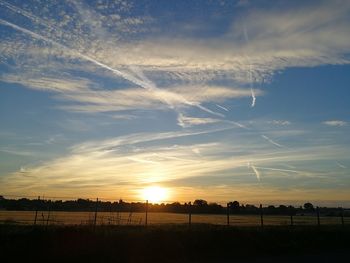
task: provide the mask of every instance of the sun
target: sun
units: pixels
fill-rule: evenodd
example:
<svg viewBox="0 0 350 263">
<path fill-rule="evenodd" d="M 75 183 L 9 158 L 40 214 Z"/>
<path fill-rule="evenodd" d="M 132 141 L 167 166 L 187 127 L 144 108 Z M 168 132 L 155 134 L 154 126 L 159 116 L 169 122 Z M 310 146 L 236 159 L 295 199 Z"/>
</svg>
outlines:
<svg viewBox="0 0 350 263">
<path fill-rule="evenodd" d="M 147 200 L 152 203 L 158 203 L 162 201 L 164 201 L 168 198 L 168 194 L 169 194 L 167 189 L 162 187 L 156 186 L 152 186 L 150 187 L 149 187 L 142 189 L 142 191 L 141 195 L 143 199 Z"/>
</svg>

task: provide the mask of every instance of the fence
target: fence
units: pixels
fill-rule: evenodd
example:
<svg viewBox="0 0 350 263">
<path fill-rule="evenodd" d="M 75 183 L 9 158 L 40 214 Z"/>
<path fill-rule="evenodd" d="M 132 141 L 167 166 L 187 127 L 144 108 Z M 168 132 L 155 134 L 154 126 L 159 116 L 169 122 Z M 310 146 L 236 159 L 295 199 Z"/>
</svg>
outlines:
<svg viewBox="0 0 350 263">
<path fill-rule="evenodd" d="M 95 227 L 97 225 L 142 225 L 167 224 L 182 224 L 191 226 L 193 224 L 208 224 L 234 226 L 276 226 L 280 225 L 289 226 L 314 225 L 345 225 L 350 223 L 349 211 L 341 208 L 319 208 L 308 210 L 297 208 L 290 209 L 281 214 L 271 214 L 271 212 L 277 212 L 270 206 L 260 204 L 259 208 L 254 206 L 253 214 L 240 211 L 232 207 L 232 203 L 227 203 L 226 206 L 220 206 L 222 213 L 201 213 L 199 208 L 190 202 L 179 206 L 186 207 L 180 212 L 160 212 L 155 211 L 154 207 L 163 207 L 160 205 L 156 205 L 145 202 L 129 203 L 122 209 L 112 209 L 114 204 L 108 203 L 111 207 L 110 211 L 106 211 L 106 205 L 99 200 L 93 201 L 89 200 L 90 208 L 88 211 L 57 211 L 53 206 L 54 202 L 50 200 L 37 199 L 46 204 L 45 209 L 38 205 L 36 209 L 31 211 L 16 211 L 0 210 L 0 222 L 8 224 L 28 224 L 49 226 L 50 225 L 91 225 Z M 126 211 L 128 206 L 130 211 Z M 281 208 L 289 208 L 285 206 Z"/>
</svg>

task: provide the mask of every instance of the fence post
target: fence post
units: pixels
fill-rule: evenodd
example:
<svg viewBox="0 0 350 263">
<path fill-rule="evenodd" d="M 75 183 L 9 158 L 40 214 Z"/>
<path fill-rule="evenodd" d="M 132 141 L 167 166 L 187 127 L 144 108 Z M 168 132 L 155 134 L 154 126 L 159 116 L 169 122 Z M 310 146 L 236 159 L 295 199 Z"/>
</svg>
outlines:
<svg viewBox="0 0 350 263">
<path fill-rule="evenodd" d="M 34 225 L 36 225 L 37 221 L 38 207 L 37 205 L 36 207 L 35 216 L 34 221 Z M 38 196 L 38 204 L 40 200 L 40 196 Z"/>
<path fill-rule="evenodd" d="M 290 217 L 290 226 L 294 226 L 293 214 L 291 214 Z"/>
<path fill-rule="evenodd" d="M 317 205 L 316 209 L 317 221 L 317 225 L 320 226 L 321 225 L 320 218 L 320 209 Z"/>
<path fill-rule="evenodd" d="M 94 229 L 95 229 L 97 221 L 97 217 L 98 207 L 98 198 L 96 198 L 95 215 L 94 213 Z"/>
<path fill-rule="evenodd" d="M 341 208 L 341 222 L 343 227 L 345 225 L 344 220 L 344 210 L 345 209 Z"/>
<path fill-rule="evenodd" d="M 230 224 L 230 205 L 231 204 L 227 203 L 227 226 L 231 225 Z"/>
<path fill-rule="evenodd" d="M 145 226 L 147 226 L 148 222 L 148 200 L 146 200 L 146 209 L 145 213 L 146 211 L 145 216 Z"/>
<path fill-rule="evenodd" d="M 51 206 L 51 200 L 48 200 L 49 204 L 48 205 L 48 217 L 47 215 L 46 225 L 45 229 L 47 229 L 49 222 L 50 218 Z"/>
<path fill-rule="evenodd" d="M 188 217 L 189 223 L 189 227 L 191 227 L 191 219 L 192 213 L 191 215 L 192 211 L 191 210 L 192 206 L 190 201 L 189 204 L 189 219 Z"/>
<path fill-rule="evenodd" d="M 260 215 L 261 227 L 265 226 L 264 225 L 263 216 L 263 212 L 262 205 L 261 203 L 259 209 L 260 207 Z"/>
</svg>

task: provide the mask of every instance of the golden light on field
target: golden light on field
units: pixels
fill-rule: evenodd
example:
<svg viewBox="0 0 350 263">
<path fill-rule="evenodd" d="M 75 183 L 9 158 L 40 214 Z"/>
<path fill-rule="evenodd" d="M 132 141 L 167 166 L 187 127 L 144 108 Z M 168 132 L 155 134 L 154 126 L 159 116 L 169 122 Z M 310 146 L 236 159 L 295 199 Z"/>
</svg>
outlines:
<svg viewBox="0 0 350 263">
<path fill-rule="evenodd" d="M 142 189 L 141 194 L 142 199 L 147 200 L 152 203 L 158 203 L 167 200 L 169 196 L 169 192 L 168 189 L 162 187 L 156 186 L 153 186 L 149 187 Z"/>
</svg>

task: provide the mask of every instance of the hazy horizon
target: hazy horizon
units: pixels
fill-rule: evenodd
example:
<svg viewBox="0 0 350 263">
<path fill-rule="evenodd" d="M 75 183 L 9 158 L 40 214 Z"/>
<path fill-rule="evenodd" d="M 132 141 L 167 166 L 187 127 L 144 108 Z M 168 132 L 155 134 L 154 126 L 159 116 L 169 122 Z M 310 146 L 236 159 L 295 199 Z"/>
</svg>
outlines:
<svg viewBox="0 0 350 263">
<path fill-rule="evenodd" d="M 224 1 L 163 1 L 145 0 L 135 1 L 113 0 L 84 1 L 0 0 L 0 195 L 99 198 L 188 202 L 197 199 L 220 202 L 237 200 L 244 203 L 295 204 L 310 202 L 317 205 L 350 206 L 350 73 L 350 1 L 252 1 L 248 0 Z"/>
</svg>

